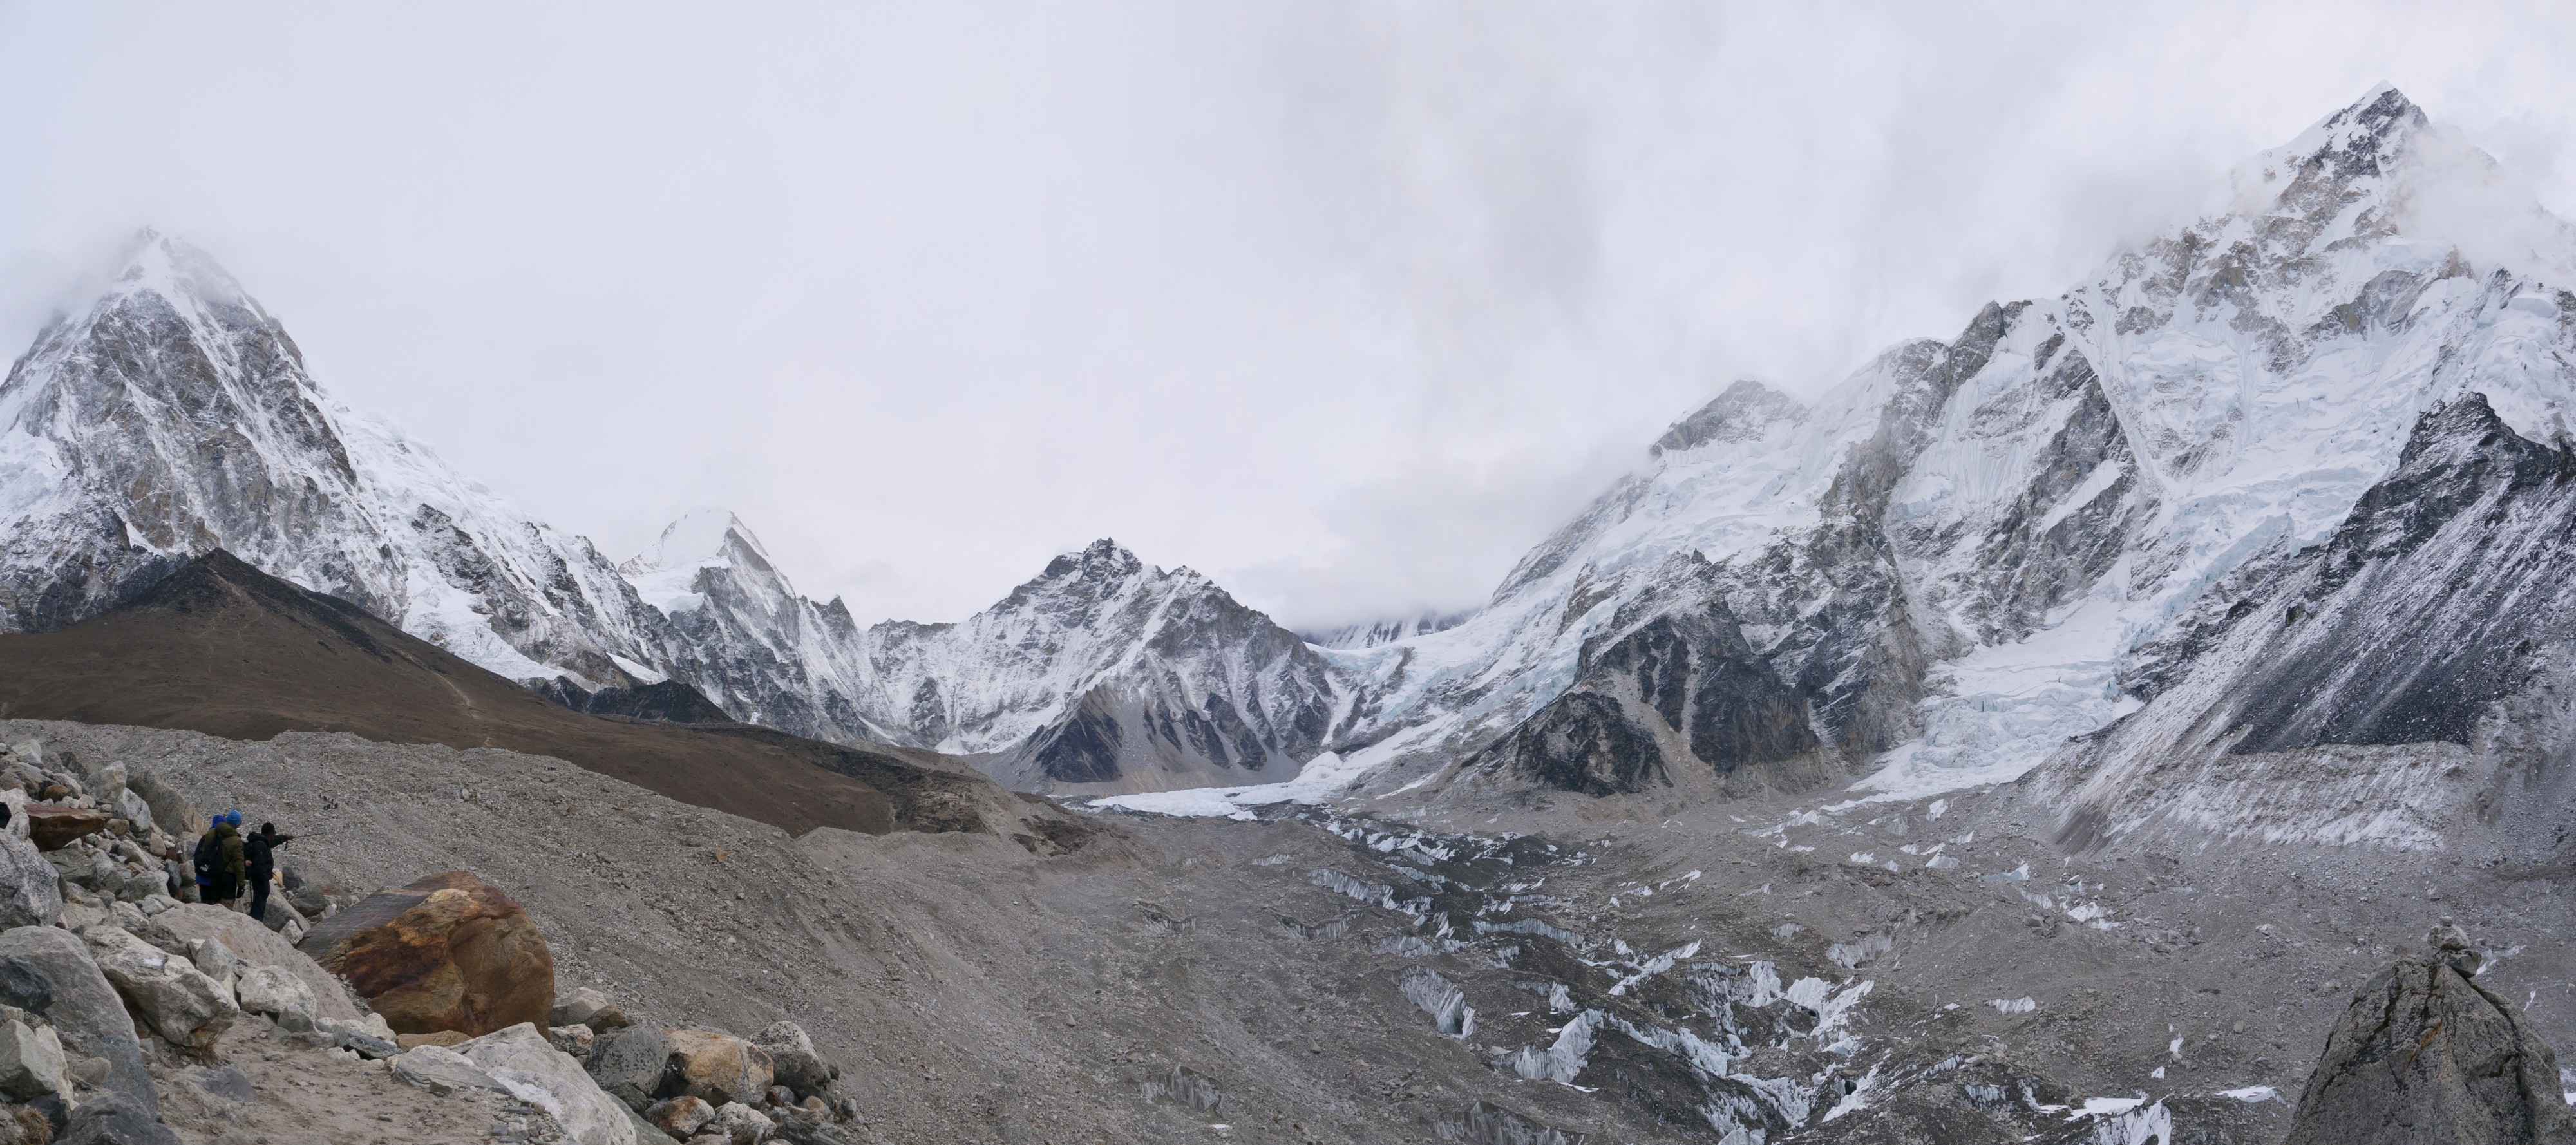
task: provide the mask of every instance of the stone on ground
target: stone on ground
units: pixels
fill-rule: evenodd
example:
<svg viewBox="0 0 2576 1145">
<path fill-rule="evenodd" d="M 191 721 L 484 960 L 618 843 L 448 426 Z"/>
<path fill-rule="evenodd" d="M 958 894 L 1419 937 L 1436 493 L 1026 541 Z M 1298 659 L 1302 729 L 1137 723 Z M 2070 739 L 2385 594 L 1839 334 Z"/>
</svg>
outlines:
<svg viewBox="0 0 2576 1145">
<path fill-rule="evenodd" d="M 170 954 L 115 926 L 93 926 L 81 935 L 90 945 L 95 963 L 119 995 L 163 1039 L 175 1045 L 198 1049 L 209 1045 L 239 1017 L 240 1010 L 231 995 L 186 958 Z"/>
<path fill-rule="evenodd" d="M 718 1108 L 714 1119 L 707 1127 L 708 1131 L 721 1135 L 734 1145 L 760 1145 L 770 1137 L 776 1126 L 770 1119 L 748 1105 L 738 1102 L 728 1102 Z"/>
<path fill-rule="evenodd" d="M 300 1032 L 313 1029 L 318 1007 L 312 988 L 289 970 L 274 966 L 257 966 L 243 971 L 235 981 L 234 990 L 241 1008 L 247 1012 L 268 1015 L 289 1032 Z"/>
<path fill-rule="evenodd" d="M 0 1002 L 43 1016 L 57 1033 L 69 1056 L 103 1059 L 107 1064 L 103 1088 L 123 1096 L 129 1103 L 151 1115 L 150 1131 L 134 1139 L 147 1142 L 176 1142 L 157 1125 L 158 1097 L 141 1055 L 135 1022 L 80 938 L 56 927 L 23 927 L 0 933 Z"/>
<path fill-rule="evenodd" d="M 769 1026 L 752 1037 L 751 1041 L 768 1055 L 773 1064 L 775 1080 L 802 1095 L 823 1094 L 834 1080 L 830 1066 L 819 1058 L 805 1030 L 795 1022 L 782 1020 Z"/>
<path fill-rule="evenodd" d="M 447 1047 L 423 1045 L 414 1047 L 389 1060 L 394 1077 L 442 1096 L 469 1089 L 485 1089 L 508 1092 L 503 1086 L 486 1072 Z"/>
<path fill-rule="evenodd" d="M 673 1056 L 672 1032 L 664 1028 L 631 1026 L 602 1035 L 585 1066 L 601 1088 L 634 1109 L 643 1110 L 659 1096 Z"/>
<path fill-rule="evenodd" d="M 0 929 L 28 926 L 51 926 L 59 921 L 63 906 L 57 869 L 43 857 L 34 845 L 13 833 L 0 833 Z"/>
<path fill-rule="evenodd" d="M 49 1094 L 58 1094 L 64 1091 L 66 1062 L 59 1038 L 51 1028 L 29 1026 L 23 1022 L 13 1020 L 0 1025 L 0 1092 L 22 1103 Z"/>
<path fill-rule="evenodd" d="M 559 996 L 548 1020 L 552 1026 L 585 1025 L 596 1031 L 602 1031 L 630 1024 L 626 1015 L 601 991 L 590 987 L 578 987 Z"/>
<path fill-rule="evenodd" d="M 553 961 L 541 932 L 520 906 L 500 890 L 462 870 L 427 877 L 398 890 L 377 894 L 317 924 L 300 945 L 325 969 L 346 979 L 399 1033 L 459 1030 L 477 1036 L 516 1025 L 545 1023 L 554 1005 Z"/>
<path fill-rule="evenodd" d="M 717 1031 L 684 1028 L 670 1032 L 673 1075 L 667 1082 L 678 1093 L 699 1097 L 720 1106 L 729 1102 L 757 1102 L 774 1081 L 774 1067 L 767 1054 L 747 1040 Z"/>
<path fill-rule="evenodd" d="M 451 1051 L 485 1072 L 514 1095 L 545 1110 L 562 1125 L 572 1145 L 635 1145 L 635 1133 L 629 1118 L 576 1061 L 552 1047 L 534 1023 L 521 1023 L 458 1045 Z"/>
<path fill-rule="evenodd" d="M 357 1022 L 362 1017 L 338 980 L 293 945 L 245 915 L 208 904 L 182 904 L 153 916 L 146 937 L 170 936 L 184 950 L 192 940 L 219 944 L 222 953 L 249 967 L 274 967 L 286 970 L 304 982 L 315 998 L 315 1018 Z"/>
<path fill-rule="evenodd" d="M 646 1120 L 659 1130 L 672 1137 L 683 1140 L 694 1136 L 717 1117 L 715 1107 L 702 1099 L 690 1095 L 662 1100 L 645 1111 Z"/>
<path fill-rule="evenodd" d="M 2319 1064 L 2300 1101 L 2285 1145 L 2576 1145 L 2576 1123 L 2564 1098 L 2554 1053 L 2512 1002 L 2472 981 L 2479 958 L 2454 926 L 2435 931 L 2436 954 L 2431 959 L 2400 961 L 2365 983 L 2329 1037 Z"/>
<path fill-rule="evenodd" d="M 83 837 L 106 829 L 112 816 L 102 811 L 43 802 L 30 802 L 23 808 L 29 827 L 31 840 L 40 851 L 58 850 Z"/>
<path fill-rule="evenodd" d="M 551 1027 L 547 1032 L 548 1040 L 559 1050 L 578 1059 L 586 1059 L 595 1047 L 597 1035 L 587 1026 L 581 1025 Z"/>
<path fill-rule="evenodd" d="M 152 822 L 162 829 L 175 835 L 193 830 L 198 821 L 196 811 L 187 799 L 150 769 L 141 769 L 130 775 L 128 789 L 140 796 L 149 808 Z"/>
</svg>

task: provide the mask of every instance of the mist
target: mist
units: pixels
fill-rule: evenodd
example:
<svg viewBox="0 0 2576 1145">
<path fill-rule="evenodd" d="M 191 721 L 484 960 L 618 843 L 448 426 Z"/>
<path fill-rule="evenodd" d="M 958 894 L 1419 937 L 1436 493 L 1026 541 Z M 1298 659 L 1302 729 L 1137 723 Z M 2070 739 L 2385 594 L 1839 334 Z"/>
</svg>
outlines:
<svg viewBox="0 0 2576 1145">
<path fill-rule="evenodd" d="M 1523 552 L 1635 465 L 1660 429 L 1742 376 L 1811 398 L 1900 338 L 1954 336 L 1986 300 L 2056 295 L 2124 244 L 2223 204 L 2233 168 L 2387 80 L 2503 165 L 2487 192 L 2427 192 L 2418 208 L 2501 260 L 2539 244 L 2576 204 L 2568 13 L 2554 8 L 2327 4 L 2077 13 L 2044 6 L 1250 3 L 1238 4 L 450 8 L 421 11 L 0 6 L 0 334 L 13 357 L 146 224 L 206 248 L 281 318 L 334 398 L 397 423 L 470 477 L 618 559 L 646 547 L 672 516 L 701 503 L 733 508 L 809 596 L 844 596 L 858 618 L 954 619 L 990 604 L 1061 551 L 1113 536 L 1153 564 L 1195 567 L 1284 622 L 1307 629 L 1479 604 Z"/>
</svg>

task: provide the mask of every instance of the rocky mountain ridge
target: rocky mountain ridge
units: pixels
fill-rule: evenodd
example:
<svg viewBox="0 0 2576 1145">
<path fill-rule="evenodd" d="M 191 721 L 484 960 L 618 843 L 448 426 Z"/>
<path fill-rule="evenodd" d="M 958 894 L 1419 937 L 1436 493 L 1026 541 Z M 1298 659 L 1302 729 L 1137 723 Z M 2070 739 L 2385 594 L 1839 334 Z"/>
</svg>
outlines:
<svg viewBox="0 0 2576 1145">
<path fill-rule="evenodd" d="M 677 679 L 737 718 L 844 743 L 869 741 L 963 754 L 1012 785 L 1071 794 L 1279 784 L 1321 758 L 1358 792 L 1528 786 L 1596 792 L 1792 790 L 1864 775 L 1863 793 L 1920 794 L 2010 779 L 2184 683 L 2200 661 L 2374 498 L 2449 495 L 2391 479 L 2415 425 L 2476 399 L 2519 440 L 2559 449 L 2576 402 L 2576 296 L 2449 238 L 2438 210 L 2455 184 L 2488 185 L 2493 163 L 2384 86 L 2249 166 L 2237 205 L 2121 252 L 2064 295 L 1988 306 L 1952 338 L 1899 344 L 1811 403 L 1741 380 L 1651 443 L 1649 462 L 1524 557 L 1480 610 L 1297 637 L 1187 568 L 1165 572 L 1106 540 L 1058 559 L 995 606 L 956 624 L 858 623 L 843 603 L 802 597 L 743 523 L 720 511 L 683 517 L 650 552 L 617 566 L 444 469 L 422 448 L 323 399 L 279 326 L 201 254 L 155 238 L 106 298 L 48 330 L 0 388 L 0 506 L 13 520 L 0 570 L 0 624 L 37 630 L 93 613 L 189 555 L 220 544 L 269 571 L 343 597 L 514 679 L 566 678 L 562 695 Z M 2442 654 L 2393 631 L 2375 654 L 2399 666 Z M 2530 206 L 2542 239 L 2569 233 Z"/>
<path fill-rule="evenodd" d="M 2400 480 L 2411 439 L 2477 409 L 2543 452 L 2564 447 L 2576 398 L 2576 297 L 2503 265 L 2476 265 L 2415 208 L 2446 180 L 2483 179 L 2486 160 L 2385 86 L 2258 161 L 2238 209 L 2168 230 L 2057 298 L 1989 306 L 1954 339 L 1900 345 L 1810 405 L 1740 382 L 1657 441 L 1650 470 L 1622 481 L 1520 563 L 1481 613 L 1445 632 L 1327 654 L 1358 683 L 1339 747 L 1375 767 L 1360 790 L 1504 784 L 1635 791 L 1757 781 L 1778 787 L 1867 766 L 1861 793 L 1922 794 L 2020 776 L 2066 742 L 2139 709 L 2249 617 L 2243 598 L 2365 518 L 2443 516 L 2462 486 Z M 2395 625 L 2371 638 L 2391 680 L 2458 658 L 2428 631 Z M 1700 729 L 1773 723 L 1784 706 L 1804 708 L 1815 751 L 1799 737 L 1702 754 Z M 2458 524 L 2516 555 L 2547 548 L 2545 512 Z M 2510 606 L 2534 560 L 2496 568 L 2476 607 Z M 2426 567 L 2406 592 L 2437 594 L 2446 569 Z M 1742 685 L 1703 686 L 1697 674 L 1737 667 Z M 2475 635 L 2465 602 L 2443 632 Z"/>
</svg>

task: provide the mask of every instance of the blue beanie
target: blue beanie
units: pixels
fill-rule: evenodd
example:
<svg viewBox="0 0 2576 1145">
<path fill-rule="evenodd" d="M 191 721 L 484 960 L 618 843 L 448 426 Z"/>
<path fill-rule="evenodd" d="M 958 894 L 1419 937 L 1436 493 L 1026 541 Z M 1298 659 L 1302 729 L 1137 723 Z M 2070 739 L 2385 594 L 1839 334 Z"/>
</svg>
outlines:
<svg viewBox="0 0 2576 1145">
<path fill-rule="evenodd" d="M 243 815 L 237 810 L 228 810 L 222 818 L 225 823 L 236 826 L 240 825 L 243 821 Z"/>
</svg>

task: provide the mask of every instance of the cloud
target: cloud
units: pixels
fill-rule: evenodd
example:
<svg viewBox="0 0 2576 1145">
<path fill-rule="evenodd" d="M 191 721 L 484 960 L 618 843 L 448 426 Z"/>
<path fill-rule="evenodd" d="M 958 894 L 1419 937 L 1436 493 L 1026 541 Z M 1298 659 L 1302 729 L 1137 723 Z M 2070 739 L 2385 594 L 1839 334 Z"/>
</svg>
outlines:
<svg viewBox="0 0 2576 1145">
<path fill-rule="evenodd" d="M 0 7 L 0 151 L 20 173 L 0 196 L 0 332 L 20 341 L 96 248 L 150 222 L 211 250 L 291 328 L 323 384 L 354 407 L 391 416 L 468 474 L 618 556 L 641 549 L 679 506 L 714 501 L 740 512 L 808 594 L 846 594 L 860 618 L 952 619 L 996 600 L 1059 551 L 1113 535 L 1156 564 L 1200 567 L 1255 605 L 1314 626 L 1481 600 L 1517 557 L 1638 457 L 1663 426 L 1743 375 L 1811 397 L 1901 337 L 1953 335 L 1986 299 L 2056 294 L 2120 246 L 2205 207 L 2233 164 L 2388 79 L 2507 163 L 2544 206 L 2576 204 L 2562 150 L 2576 115 L 2557 49 L 2576 28 L 2555 10 L 2334 4 L 2153 6 L 1371 3 L 1286 0 L 1224 5 L 764 5 L 754 10 L 550 6 L 513 13 L 508 30 L 434 9 Z"/>
</svg>

